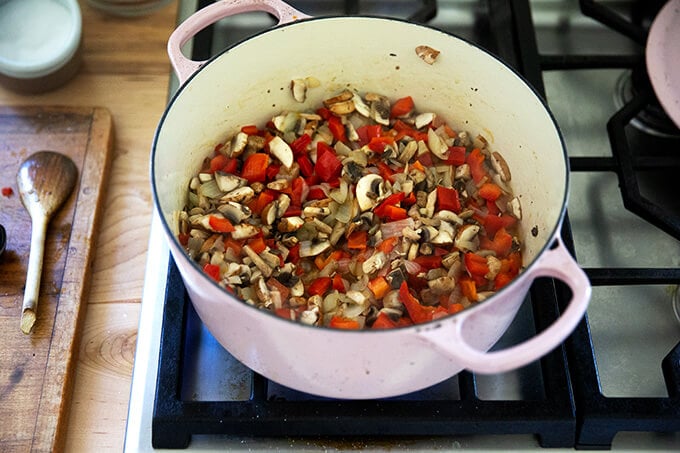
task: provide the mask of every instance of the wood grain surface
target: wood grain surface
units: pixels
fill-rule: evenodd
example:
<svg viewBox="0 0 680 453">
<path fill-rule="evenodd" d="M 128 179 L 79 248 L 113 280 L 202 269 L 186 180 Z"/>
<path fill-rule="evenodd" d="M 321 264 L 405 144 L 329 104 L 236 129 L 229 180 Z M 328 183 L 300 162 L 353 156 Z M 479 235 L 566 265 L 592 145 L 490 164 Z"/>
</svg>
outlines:
<svg viewBox="0 0 680 453">
<path fill-rule="evenodd" d="M 61 88 L 45 94 L 28 96 L 10 91 L 0 86 L 0 106 L 102 106 L 110 112 L 114 123 L 114 145 L 107 189 L 103 201 L 103 211 L 90 278 L 90 288 L 74 377 L 71 409 L 65 432 L 64 452 L 121 452 L 123 447 L 140 304 L 143 285 L 152 208 L 149 178 L 149 152 L 155 129 L 167 103 L 170 68 L 166 51 L 167 40 L 176 24 L 177 2 L 173 2 L 161 9 L 145 16 L 134 18 L 114 17 L 95 11 L 84 0 L 80 2 L 83 18 L 83 64 L 75 78 Z M 25 372 L 21 382 L 42 382 L 44 376 L 27 376 Z M 29 451 L 30 446 L 22 445 L 5 451 Z"/>
<path fill-rule="evenodd" d="M 62 449 L 73 385 L 73 374 L 88 291 L 97 232 L 101 217 L 103 196 L 107 186 L 113 135 L 111 117 L 107 109 L 80 107 L 0 107 L 0 153 L 3 157 L 0 167 L 0 184 L 14 191 L 0 199 L 0 221 L 7 231 L 8 241 L 5 252 L 0 259 L 0 341 L 4 347 L 0 351 L 0 418 L 6 422 L 0 424 L 0 451 L 18 450 L 53 451 Z M 20 318 L 31 239 L 31 219 L 21 203 L 16 184 L 16 174 L 22 162 L 33 153 L 42 150 L 57 151 L 71 158 L 79 169 L 76 187 L 48 226 L 43 264 L 40 300 L 35 328 L 31 334 L 25 335 L 16 329 Z"/>
</svg>

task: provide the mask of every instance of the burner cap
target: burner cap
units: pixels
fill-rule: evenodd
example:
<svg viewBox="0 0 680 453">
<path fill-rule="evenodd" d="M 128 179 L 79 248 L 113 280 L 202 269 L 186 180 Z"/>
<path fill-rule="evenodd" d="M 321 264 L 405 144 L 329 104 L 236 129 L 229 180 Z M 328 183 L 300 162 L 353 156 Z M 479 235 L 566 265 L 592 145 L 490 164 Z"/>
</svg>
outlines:
<svg viewBox="0 0 680 453">
<path fill-rule="evenodd" d="M 653 97 L 631 122 L 634 127 L 643 132 L 655 136 L 667 138 L 680 138 L 680 131 L 669 117 L 661 106 L 657 99 Z M 645 92 L 650 93 L 654 93 L 646 71 L 643 66 L 637 66 L 631 71 L 624 72 L 619 79 L 616 87 L 615 100 L 617 108 L 621 108 L 633 99 Z"/>
</svg>

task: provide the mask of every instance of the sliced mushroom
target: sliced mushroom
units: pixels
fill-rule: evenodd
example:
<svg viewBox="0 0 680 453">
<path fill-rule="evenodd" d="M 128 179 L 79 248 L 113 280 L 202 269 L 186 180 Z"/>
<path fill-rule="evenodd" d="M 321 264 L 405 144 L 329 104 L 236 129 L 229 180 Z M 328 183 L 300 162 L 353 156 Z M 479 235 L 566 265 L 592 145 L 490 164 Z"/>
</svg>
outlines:
<svg viewBox="0 0 680 453">
<path fill-rule="evenodd" d="M 447 158 L 448 147 L 444 140 L 430 127 L 428 130 L 428 139 L 427 144 L 429 149 L 434 155 L 443 160 Z"/>
<path fill-rule="evenodd" d="M 454 278 L 449 276 L 444 276 L 428 281 L 428 287 L 432 290 L 434 294 L 440 295 L 449 293 L 454 290 L 456 286 L 456 282 Z"/>
<path fill-rule="evenodd" d="M 365 97 L 370 103 L 370 117 L 380 124 L 387 126 L 389 126 L 390 116 L 390 103 L 388 97 L 373 93 L 368 93 Z"/>
<path fill-rule="evenodd" d="M 427 113 L 423 113 L 416 115 L 415 120 L 415 125 L 417 129 L 420 129 L 431 123 L 434 119 L 435 118 L 435 114 L 430 112 L 425 112 Z"/>
<path fill-rule="evenodd" d="M 244 223 L 240 223 L 242 224 L 234 225 L 234 230 L 231 234 L 232 239 L 237 240 L 250 238 L 255 236 L 259 234 L 259 230 L 256 226 Z"/>
<path fill-rule="evenodd" d="M 323 100 L 323 103 L 327 108 L 336 103 L 348 101 L 353 99 L 354 93 L 349 90 L 345 89 L 337 95 L 333 97 Z"/>
<path fill-rule="evenodd" d="M 266 262 L 248 245 L 243 245 L 242 249 L 261 273 L 267 278 L 271 276 L 273 272 L 273 268 Z"/>
<path fill-rule="evenodd" d="M 494 169 L 498 174 L 503 182 L 507 182 L 511 180 L 511 173 L 508 164 L 500 153 L 493 151 L 490 157 L 491 164 Z"/>
<path fill-rule="evenodd" d="M 301 217 L 297 216 L 292 216 L 286 217 L 281 218 L 277 225 L 277 231 L 284 233 L 288 233 L 296 231 L 304 225 L 305 221 Z"/>
<path fill-rule="evenodd" d="M 248 218 L 252 215 L 251 209 L 241 203 L 233 202 L 228 202 L 218 206 L 218 210 L 233 224 L 237 224 Z"/>
<path fill-rule="evenodd" d="M 300 241 L 300 245 L 299 254 L 300 257 L 306 257 L 317 256 L 322 253 L 329 249 L 331 246 L 330 242 L 326 240 L 317 242 L 313 241 Z"/>
<path fill-rule="evenodd" d="M 220 198 L 220 202 L 234 202 L 245 203 L 251 200 L 255 195 L 254 191 L 251 187 L 245 186 L 247 187 L 240 187 L 229 192 Z"/>
<path fill-rule="evenodd" d="M 356 198 L 361 211 L 367 211 L 376 205 L 379 199 L 384 193 L 384 181 L 382 177 L 376 174 L 370 174 L 365 176 L 364 176 L 357 182 L 356 189 Z"/>
<path fill-rule="evenodd" d="M 297 102 L 301 103 L 305 102 L 306 98 L 307 90 L 307 82 L 303 79 L 293 79 L 291 82 L 291 90 L 293 97 Z"/>
<path fill-rule="evenodd" d="M 436 60 L 440 53 L 440 51 L 426 45 L 420 45 L 415 48 L 416 53 L 425 63 L 432 65 Z"/>
<path fill-rule="evenodd" d="M 245 149 L 248 141 L 248 134 L 242 132 L 238 132 L 233 138 L 230 143 L 230 147 L 229 152 L 230 152 L 229 157 L 237 157 L 241 155 Z"/>
<path fill-rule="evenodd" d="M 222 192 L 230 192 L 235 189 L 246 186 L 248 182 L 246 179 L 219 170 L 214 173 L 214 177 L 217 184 L 219 188 Z"/>
<path fill-rule="evenodd" d="M 480 229 L 479 225 L 467 224 L 460 227 L 455 237 L 454 244 L 459 250 L 466 252 L 474 252 L 478 250 L 479 239 L 477 235 Z"/>
<path fill-rule="evenodd" d="M 354 103 L 356 111 L 363 116 L 367 118 L 370 116 L 370 108 L 363 100 L 358 94 L 354 94 L 352 99 Z"/>
<path fill-rule="evenodd" d="M 387 258 L 384 252 L 380 251 L 375 253 L 368 259 L 362 263 L 362 269 L 364 274 L 369 275 L 374 273 L 383 268 L 387 262 Z"/>
<path fill-rule="evenodd" d="M 508 209 L 512 216 L 521 221 L 522 215 L 521 205 L 519 200 L 517 197 L 513 197 L 508 203 Z"/>
<path fill-rule="evenodd" d="M 280 137 L 276 135 L 269 143 L 269 148 L 271 152 L 286 168 L 290 168 L 293 163 L 293 154 L 292 150 L 288 144 Z"/>
</svg>

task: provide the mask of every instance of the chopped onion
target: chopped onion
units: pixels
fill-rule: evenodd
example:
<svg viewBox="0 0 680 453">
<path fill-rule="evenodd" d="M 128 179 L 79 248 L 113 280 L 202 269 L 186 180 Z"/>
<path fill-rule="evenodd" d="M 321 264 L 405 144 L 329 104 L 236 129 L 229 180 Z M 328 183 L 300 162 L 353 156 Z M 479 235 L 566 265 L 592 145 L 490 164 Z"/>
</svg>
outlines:
<svg viewBox="0 0 680 453">
<path fill-rule="evenodd" d="M 417 263 L 413 261 L 408 260 L 404 260 L 404 267 L 408 274 L 415 275 L 422 271 L 422 267 Z"/>
<path fill-rule="evenodd" d="M 408 217 L 405 219 L 383 223 L 380 227 L 381 232 L 384 240 L 391 237 L 398 237 L 403 236 L 403 231 L 405 227 L 414 228 L 415 224 L 412 217 Z"/>
</svg>

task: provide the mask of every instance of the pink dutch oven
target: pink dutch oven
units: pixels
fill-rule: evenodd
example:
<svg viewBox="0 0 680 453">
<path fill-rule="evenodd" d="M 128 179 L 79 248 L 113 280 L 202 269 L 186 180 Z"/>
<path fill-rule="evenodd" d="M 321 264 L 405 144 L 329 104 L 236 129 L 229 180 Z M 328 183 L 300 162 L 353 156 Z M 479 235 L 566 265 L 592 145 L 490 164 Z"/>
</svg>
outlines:
<svg viewBox="0 0 680 453">
<path fill-rule="evenodd" d="M 161 118 L 154 140 L 151 167 L 154 201 L 162 220 L 170 249 L 198 315 L 217 340 L 238 360 L 273 381 L 304 392 L 334 398 L 382 398 L 408 393 L 436 384 L 466 369 L 480 373 L 498 373 L 521 367 L 549 353 L 570 334 L 585 314 L 591 291 L 589 281 L 558 237 L 567 202 L 569 174 L 566 152 L 555 121 L 540 98 L 513 70 L 476 46 L 438 30 L 397 20 L 371 17 L 338 17 L 312 18 L 277 0 L 224 1 L 200 10 L 178 27 L 168 42 L 169 57 L 182 85 Z M 486 136 L 494 150 L 501 151 L 512 171 L 514 192 L 520 195 L 523 209 L 522 238 L 525 269 L 514 281 L 492 297 L 460 313 L 421 325 L 384 331 L 345 331 L 302 325 L 249 306 L 220 288 L 187 256 L 176 238 L 176 212 L 184 207 L 188 182 L 217 144 L 246 124 L 262 124 L 280 110 L 305 108 L 292 99 L 289 88 L 292 79 L 310 77 L 320 80 L 320 87 L 309 90 L 305 106 L 314 106 L 347 86 L 362 92 L 373 91 L 395 98 L 411 94 L 419 111 L 432 111 L 444 116 L 453 127 Z M 503 350 L 488 352 L 512 322 L 533 280 L 540 276 L 555 277 L 568 285 L 573 295 L 568 307 L 550 327 L 525 342 Z M 201 29 L 223 17 L 249 11 L 267 11 L 279 19 L 279 25 L 230 48 L 207 62 L 193 62 L 181 54 L 180 47 Z M 433 65 L 427 64 L 416 55 L 415 47 L 424 44 L 442 52 Z"/>
</svg>

